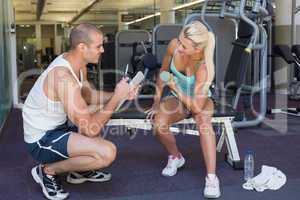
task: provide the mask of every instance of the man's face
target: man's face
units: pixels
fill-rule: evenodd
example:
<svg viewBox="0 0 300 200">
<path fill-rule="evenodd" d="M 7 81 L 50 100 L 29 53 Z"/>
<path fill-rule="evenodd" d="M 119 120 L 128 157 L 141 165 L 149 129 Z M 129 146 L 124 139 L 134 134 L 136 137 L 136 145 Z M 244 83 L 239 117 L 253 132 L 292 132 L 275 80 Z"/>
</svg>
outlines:
<svg viewBox="0 0 300 200">
<path fill-rule="evenodd" d="M 96 32 L 92 32 L 90 36 L 90 38 L 92 41 L 90 44 L 86 44 L 86 47 L 84 52 L 84 56 L 85 60 L 89 63 L 93 63 L 97 64 L 101 55 L 104 51 L 103 44 L 103 35 Z"/>
</svg>

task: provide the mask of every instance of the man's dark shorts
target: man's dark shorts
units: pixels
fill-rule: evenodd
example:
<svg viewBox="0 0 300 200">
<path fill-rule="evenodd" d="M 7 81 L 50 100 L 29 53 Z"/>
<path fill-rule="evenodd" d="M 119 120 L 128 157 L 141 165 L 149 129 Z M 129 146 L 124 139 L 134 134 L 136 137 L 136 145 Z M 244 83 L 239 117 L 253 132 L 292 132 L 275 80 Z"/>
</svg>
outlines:
<svg viewBox="0 0 300 200">
<path fill-rule="evenodd" d="M 69 126 L 67 122 L 64 124 L 59 126 L 52 130 L 47 131 L 45 135 L 38 141 L 34 143 L 27 143 L 27 149 L 34 159 L 40 163 L 51 163 L 61 161 L 69 158 L 69 156 L 67 150 L 68 138 L 69 140 L 70 133 L 78 131 L 76 127 L 72 126 Z"/>
</svg>

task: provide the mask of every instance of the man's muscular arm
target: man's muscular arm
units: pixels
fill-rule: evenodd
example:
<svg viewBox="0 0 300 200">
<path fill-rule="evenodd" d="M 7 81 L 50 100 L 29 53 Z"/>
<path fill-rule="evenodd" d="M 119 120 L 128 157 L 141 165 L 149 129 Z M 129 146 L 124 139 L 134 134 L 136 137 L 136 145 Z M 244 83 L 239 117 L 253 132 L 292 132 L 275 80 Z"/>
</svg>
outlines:
<svg viewBox="0 0 300 200">
<path fill-rule="evenodd" d="M 88 81 L 87 76 L 87 71 L 85 68 L 83 71 L 82 69 L 83 79 L 83 84 L 82 91 L 82 95 L 85 100 L 87 104 L 92 105 L 103 105 L 107 103 L 111 98 L 113 96 L 113 92 L 109 92 L 98 90 L 96 90 L 92 84 Z"/>
<path fill-rule="evenodd" d="M 111 98 L 104 107 L 103 109 L 94 113 L 90 113 L 88 106 L 81 94 L 81 88 L 68 70 L 64 69 L 58 69 L 54 75 L 55 76 L 54 87 L 55 92 L 58 98 L 62 102 L 65 111 L 70 119 L 78 128 L 80 133 L 89 137 L 94 137 L 99 135 L 101 130 L 105 125 L 118 105 L 120 101 L 128 95 L 129 90 L 129 86 L 125 80 L 120 82 L 117 86 L 115 94 Z"/>
</svg>

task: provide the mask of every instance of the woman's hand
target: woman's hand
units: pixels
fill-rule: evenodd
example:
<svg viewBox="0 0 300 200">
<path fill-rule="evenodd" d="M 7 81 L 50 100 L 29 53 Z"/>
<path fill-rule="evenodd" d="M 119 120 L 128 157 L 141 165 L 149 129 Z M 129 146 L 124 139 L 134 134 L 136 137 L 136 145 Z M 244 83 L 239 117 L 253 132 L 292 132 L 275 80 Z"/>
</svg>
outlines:
<svg viewBox="0 0 300 200">
<path fill-rule="evenodd" d="M 147 114 L 146 119 L 150 119 L 152 121 L 154 119 L 155 113 L 156 115 L 159 109 L 160 99 L 156 98 L 155 98 L 154 102 L 151 108 L 150 109 L 145 111 Z"/>
<path fill-rule="evenodd" d="M 169 80 L 169 81 L 166 82 L 166 83 L 170 89 L 176 91 L 177 85 L 176 87 L 176 82 L 174 76 L 172 75 Z"/>
<path fill-rule="evenodd" d="M 162 71 L 160 74 L 160 80 L 162 80 L 171 90 L 175 90 L 176 88 L 176 86 L 177 78 L 173 76 L 173 74 L 167 71 Z"/>
</svg>

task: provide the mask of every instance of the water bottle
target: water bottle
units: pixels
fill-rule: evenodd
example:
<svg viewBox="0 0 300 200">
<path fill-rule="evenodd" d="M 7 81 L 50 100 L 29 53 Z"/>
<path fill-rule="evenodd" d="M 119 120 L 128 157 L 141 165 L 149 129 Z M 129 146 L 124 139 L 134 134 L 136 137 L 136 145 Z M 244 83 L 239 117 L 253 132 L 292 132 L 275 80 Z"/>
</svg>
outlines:
<svg viewBox="0 0 300 200">
<path fill-rule="evenodd" d="M 244 180 L 247 181 L 252 178 L 253 178 L 254 174 L 254 158 L 253 151 L 248 150 L 246 154 L 244 160 Z"/>
</svg>

